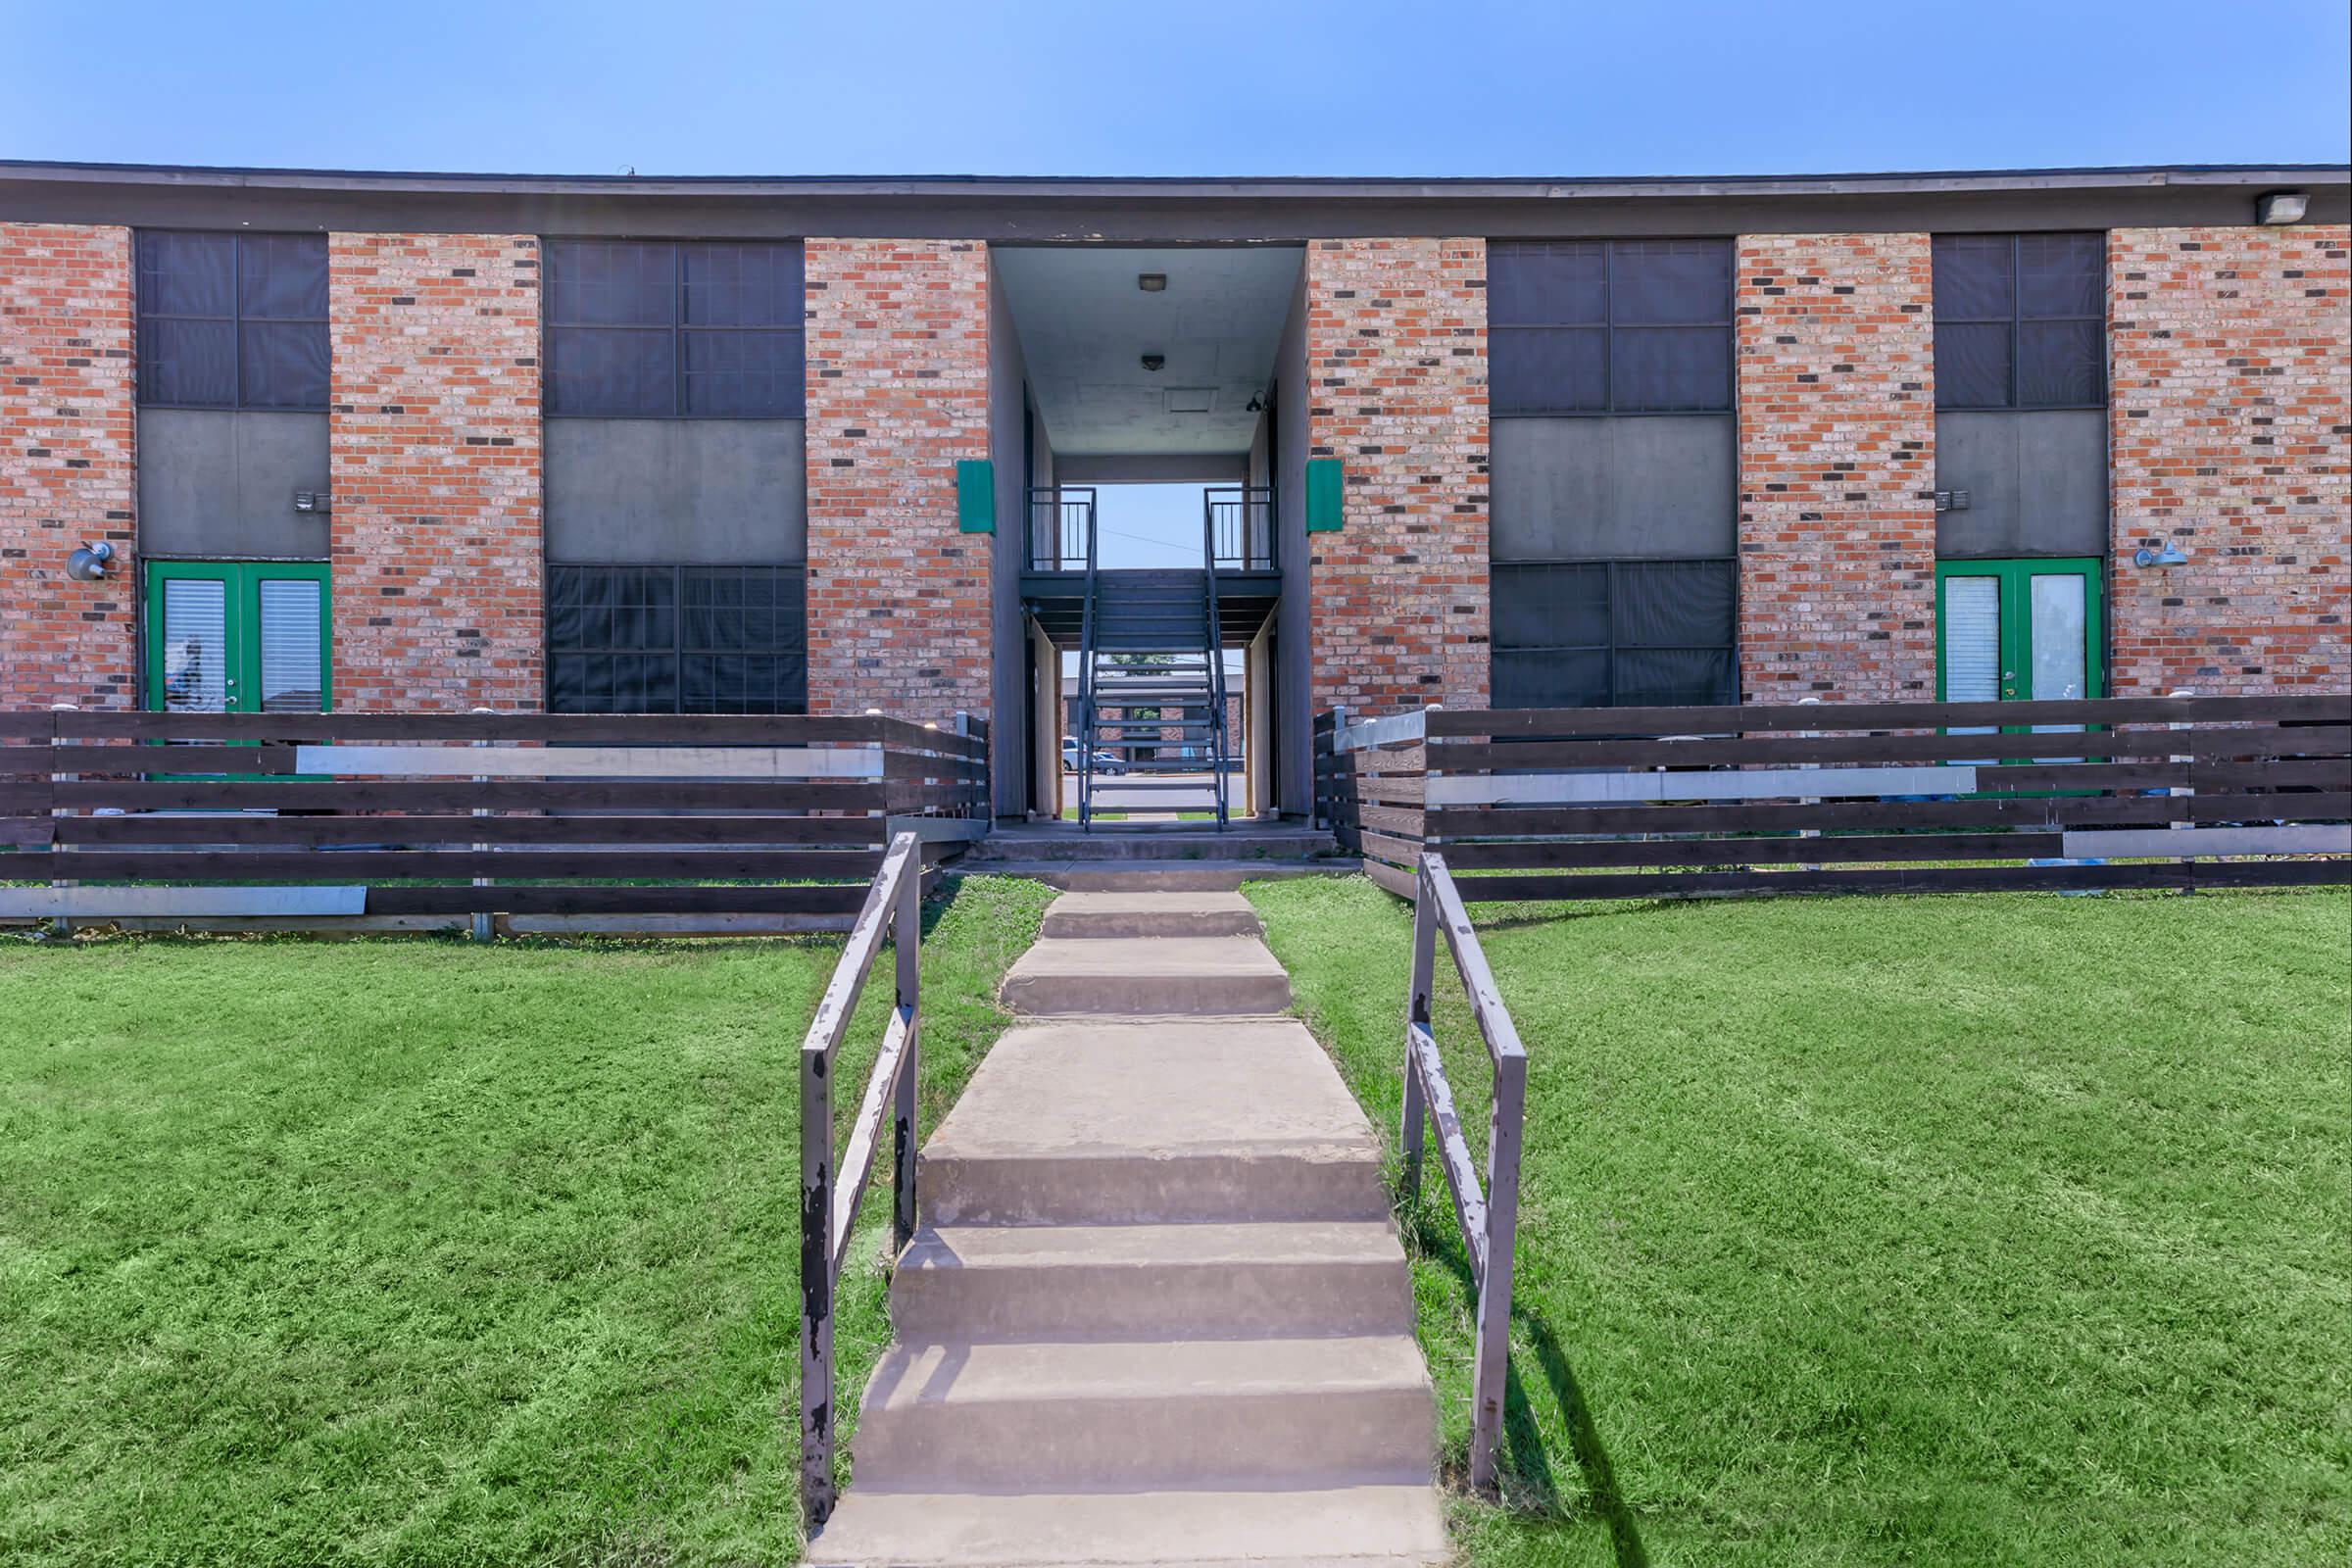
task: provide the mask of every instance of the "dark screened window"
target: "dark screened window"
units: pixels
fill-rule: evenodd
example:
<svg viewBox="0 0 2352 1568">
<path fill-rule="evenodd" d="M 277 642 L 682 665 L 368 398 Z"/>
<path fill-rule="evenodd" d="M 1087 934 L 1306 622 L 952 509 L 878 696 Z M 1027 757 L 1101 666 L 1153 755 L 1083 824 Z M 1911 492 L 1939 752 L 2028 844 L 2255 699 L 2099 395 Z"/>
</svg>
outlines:
<svg viewBox="0 0 2352 1568">
<path fill-rule="evenodd" d="M 1492 568 L 1492 704 L 1496 708 L 1716 705 L 1738 701 L 1734 661 L 1737 564 L 1730 560 L 1494 564 Z"/>
<path fill-rule="evenodd" d="M 795 243 L 588 241 L 555 241 L 548 244 L 547 413 L 557 416 L 802 417 L 805 317 L 802 247 Z"/>
<path fill-rule="evenodd" d="M 1728 411 L 1732 406 L 1734 259 L 1729 240 L 1687 239 L 1513 242 L 1490 247 L 1489 315 L 1492 412 L 1498 416 Z"/>
<path fill-rule="evenodd" d="M 2105 404 L 2105 238 L 2097 233 L 1938 235 L 1933 241 L 1936 397 L 1938 408 L 1961 410 L 2097 408 Z"/>
<path fill-rule="evenodd" d="M 325 236 L 140 231 L 136 237 L 137 376 L 139 401 L 146 406 L 269 410 L 326 410 L 329 401 L 328 272 Z"/>
<path fill-rule="evenodd" d="M 805 594 L 802 568 L 782 566 L 551 565 L 548 570 L 548 709 L 557 712 L 797 713 L 806 711 Z"/>
</svg>

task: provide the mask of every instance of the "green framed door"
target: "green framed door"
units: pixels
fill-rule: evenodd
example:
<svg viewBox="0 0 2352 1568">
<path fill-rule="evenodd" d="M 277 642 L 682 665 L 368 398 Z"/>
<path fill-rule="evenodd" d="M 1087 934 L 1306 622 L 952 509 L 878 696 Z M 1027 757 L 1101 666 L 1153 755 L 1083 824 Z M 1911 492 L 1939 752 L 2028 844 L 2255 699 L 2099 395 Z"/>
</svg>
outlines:
<svg viewBox="0 0 2352 1568">
<path fill-rule="evenodd" d="M 2102 562 L 2096 557 L 1994 561 L 1944 561 L 1937 564 L 1937 696 L 1940 701 L 1963 702 L 2088 699 L 2104 695 Z"/>
<path fill-rule="evenodd" d="M 151 710 L 192 712 L 297 712 L 329 710 L 331 657 L 329 566 L 314 563 L 153 562 L 146 564 L 147 705 Z"/>
</svg>

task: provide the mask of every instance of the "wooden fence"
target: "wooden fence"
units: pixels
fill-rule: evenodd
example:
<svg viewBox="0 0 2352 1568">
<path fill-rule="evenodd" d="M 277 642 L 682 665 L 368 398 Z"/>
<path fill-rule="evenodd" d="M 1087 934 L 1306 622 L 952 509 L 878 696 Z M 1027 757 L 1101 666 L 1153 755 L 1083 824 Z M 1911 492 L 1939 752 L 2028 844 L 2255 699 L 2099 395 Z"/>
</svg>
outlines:
<svg viewBox="0 0 2352 1568">
<path fill-rule="evenodd" d="M 507 930 L 848 929 L 895 829 L 913 831 L 933 861 L 987 832 L 986 725 L 972 719 L 940 729 L 890 717 L 455 714 L 198 714 L 71 710 L 0 713 L 0 920 L 55 919 L 236 928 L 364 929 L 497 922 Z"/>
<path fill-rule="evenodd" d="M 1865 892 L 2282 886 L 2352 882 L 2352 697 L 2334 695 L 1977 704 L 1791 705 L 1706 708 L 1423 711 L 1350 724 L 1327 714 L 1315 726 L 1318 809 L 1383 887 L 1411 898 L 1416 859 L 1426 850 L 1442 850 L 1465 901 Z"/>
</svg>

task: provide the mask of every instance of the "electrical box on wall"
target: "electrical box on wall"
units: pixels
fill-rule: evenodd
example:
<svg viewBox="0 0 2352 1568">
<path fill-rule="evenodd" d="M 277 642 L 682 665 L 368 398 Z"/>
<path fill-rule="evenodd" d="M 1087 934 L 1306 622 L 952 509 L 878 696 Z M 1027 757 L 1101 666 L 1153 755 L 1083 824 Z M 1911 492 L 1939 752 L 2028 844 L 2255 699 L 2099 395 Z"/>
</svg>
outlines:
<svg viewBox="0 0 2352 1568">
<path fill-rule="evenodd" d="M 1343 499 L 1344 471 L 1341 460 L 1334 458 L 1308 459 L 1304 466 L 1305 532 L 1341 531 L 1343 523 Z"/>
<path fill-rule="evenodd" d="M 995 486 L 994 464 L 989 460 L 959 460 L 956 465 L 957 515 L 959 532 L 993 534 L 996 530 Z"/>
</svg>

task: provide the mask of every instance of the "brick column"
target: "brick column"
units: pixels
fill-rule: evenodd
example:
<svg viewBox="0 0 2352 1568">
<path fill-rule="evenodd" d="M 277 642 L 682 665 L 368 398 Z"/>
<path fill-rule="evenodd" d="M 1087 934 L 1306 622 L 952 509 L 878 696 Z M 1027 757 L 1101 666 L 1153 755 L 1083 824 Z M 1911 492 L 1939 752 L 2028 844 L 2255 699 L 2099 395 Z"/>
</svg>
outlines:
<svg viewBox="0 0 2352 1568">
<path fill-rule="evenodd" d="M 1926 234 L 1742 235 L 1737 283 L 1740 583 L 1740 649 L 1743 699 L 1755 703 L 1931 699 L 1935 693 L 1934 352 L 1930 239 Z"/>
<path fill-rule="evenodd" d="M 2348 646 L 2347 509 L 2352 507 L 2352 290 L 2347 287 L 2352 229 L 2333 226 L 2115 230 L 2110 236 L 2112 530 L 2110 688 L 2117 696 L 2151 695 L 2185 686 L 2203 694 L 2257 694 L 2280 690 L 2344 691 L 2352 682 L 2352 646 Z M 2137 568 L 2133 552 L 2177 543 L 2191 559 L 2181 566 Z"/>
<path fill-rule="evenodd" d="M 1342 460 L 1346 476 L 1343 531 L 1309 535 L 1310 681 L 1315 712 L 1343 703 L 1359 713 L 1393 712 L 1441 702 L 1450 707 L 1485 708 L 1489 693 L 1489 443 L 1486 328 L 1486 244 L 1481 238 L 1327 240 L 1310 245 L 1306 260 L 1309 456 Z"/>
<path fill-rule="evenodd" d="M 956 463 L 989 458 L 988 256 L 980 242 L 809 238 L 807 242 L 808 668 L 810 712 L 856 713 L 869 708 L 919 720 L 941 719 L 957 710 L 988 713 L 991 676 L 991 538 L 957 532 Z"/>
<path fill-rule="evenodd" d="M 0 709 L 41 709 L 66 702 L 87 708 L 129 708 L 137 704 L 136 657 L 134 336 L 130 232 L 121 227 L 0 223 Z M 80 583 L 67 576 L 67 558 L 80 544 L 113 543 L 117 553 L 103 581 Z"/>
<path fill-rule="evenodd" d="M 542 499 L 538 245 L 533 236 L 337 232 L 330 236 L 332 699 L 336 709 L 449 710 L 480 706 L 536 710 L 543 705 Z"/>
</svg>

